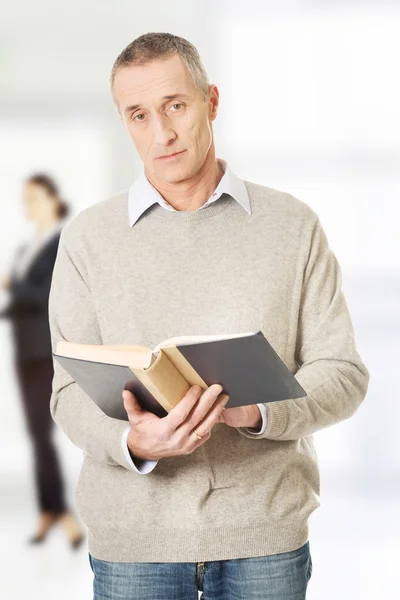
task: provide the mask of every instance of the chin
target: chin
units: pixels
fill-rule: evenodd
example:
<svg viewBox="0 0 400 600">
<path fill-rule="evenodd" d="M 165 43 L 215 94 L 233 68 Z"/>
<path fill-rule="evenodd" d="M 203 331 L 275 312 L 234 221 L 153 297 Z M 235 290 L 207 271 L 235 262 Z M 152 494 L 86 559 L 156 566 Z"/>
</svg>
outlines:
<svg viewBox="0 0 400 600">
<path fill-rule="evenodd" d="M 165 181 L 169 183 L 177 183 L 184 180 L 188 178 L 191 174 L 189 169 L 180 167 L 175 169 L 170 165 L 160 173 L 161 178 Z"/>
</svg>

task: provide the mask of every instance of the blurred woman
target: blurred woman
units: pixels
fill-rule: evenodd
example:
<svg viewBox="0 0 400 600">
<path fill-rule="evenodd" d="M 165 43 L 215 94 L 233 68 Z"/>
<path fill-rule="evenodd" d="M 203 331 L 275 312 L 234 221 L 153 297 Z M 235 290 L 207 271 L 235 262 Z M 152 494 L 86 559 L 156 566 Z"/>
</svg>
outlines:
<svg viewBox="0 0 400 600">
<path fill-rule="evenodd" d="M 0 277 L 0 286 L 9 291 L 10 302 L 0 316 L 9 318 L 12 327 L 15 355 L 15 367 L 19 381 L 27 428 L 32 443 L 35 481 L 37 501 L 40 513 L 36 533 L 30 538 L 29 543 L 39 543 L 44 541 L 49 530 L 57 521 L 61 524 L 73 548 L 79 547 L 84 539 L 75 517 L 66 506 L 64 495 L 64 484 L 55 446 L 52 439 L 53 423 L 49 407 L 52 388 L 53 364 L 50 331 L 48 321 L 48 303 L 52 273 L 57 253 L 58 244 L 64 218 L 68 212 L 68 206 L 60 197 L 56 183 L 46 174 L 35 174 L 24 181 L 22 195 L 25 217 L 34 224 L 34 237 L 18 249 L 9 277 Z"/>
</svg>

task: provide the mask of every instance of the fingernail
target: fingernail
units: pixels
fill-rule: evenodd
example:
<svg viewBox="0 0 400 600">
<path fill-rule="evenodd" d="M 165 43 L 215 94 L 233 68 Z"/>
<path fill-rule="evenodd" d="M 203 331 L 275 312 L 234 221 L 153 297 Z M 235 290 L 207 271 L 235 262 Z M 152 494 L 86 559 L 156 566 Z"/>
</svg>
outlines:
<svg viewBox="0 0 400 600">
<path fill-rule="evenodd" d="M 226 403 L 227 403 L 229 399 L 229 395 L 225 394 L 224 393 L 221 397 L 221 404 L 226 405 Z"/>
<path fill-rule="evenodd" d="M 218 396 L 222 391 L 223 387 L 219 384 L 214 384 L 212 387 L 212 393 L 216 396 Z"/>
</svg>

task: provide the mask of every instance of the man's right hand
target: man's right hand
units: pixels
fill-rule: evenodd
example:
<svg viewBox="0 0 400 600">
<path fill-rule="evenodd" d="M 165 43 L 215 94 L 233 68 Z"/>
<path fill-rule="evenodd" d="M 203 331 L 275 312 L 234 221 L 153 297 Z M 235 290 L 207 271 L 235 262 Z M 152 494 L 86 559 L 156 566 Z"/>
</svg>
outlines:
<svg viewBox="0 0 400 600">
<path fill-rule="evenodd" d="M 141 408 L 135 396 L 129 390 L 124 390 L 122 394 L 131 429 L 127 440 L 129 449 L 135 457 L 140 459 L 155 460 L 165 457 L 184 455 L 190 454 L 210 438 L 212 428 L 216 423 L 221 421 L 220 416 L 229 398 L 227 394 L 221 394 L 222 388 L 219 384 L 214 384 L 205 390 L 198 385 L 192 385 L 179 403 L 165 417 L 160 418 L 152 413 Z M 194 434 L 194 428 L 202 438 L 200 439 Z"/>
</svg>

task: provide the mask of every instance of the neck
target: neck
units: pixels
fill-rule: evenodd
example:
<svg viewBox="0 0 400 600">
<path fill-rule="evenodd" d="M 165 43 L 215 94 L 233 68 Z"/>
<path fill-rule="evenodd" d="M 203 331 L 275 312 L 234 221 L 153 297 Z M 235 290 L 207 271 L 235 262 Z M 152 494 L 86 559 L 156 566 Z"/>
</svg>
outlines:
<svg viewBox="0 0 400 600">
<path fill-rule="evenodd" d="M 41 237 L 46 234 L 49 230 L 53 228 L 58 221 L 59 220 L 55 217 L 51 217 L 47 219 L 36 223 L 35 226 L 36 237 L 40 238 Z"/>
<path fill-rule="evenodd" d="M 146 177 L 168 203 L 177 211 L 195 211 L 205 204 L 215 190 L 223 176 L 223 171 L 216 159 L 214 149 L 210 150 L 206 159 L 200 170 L 191 178 L 180 182 L 170 184 L 163 182 L 159 182 L 146 172 Z"/>
</svg>

